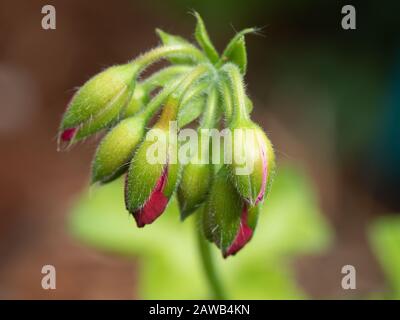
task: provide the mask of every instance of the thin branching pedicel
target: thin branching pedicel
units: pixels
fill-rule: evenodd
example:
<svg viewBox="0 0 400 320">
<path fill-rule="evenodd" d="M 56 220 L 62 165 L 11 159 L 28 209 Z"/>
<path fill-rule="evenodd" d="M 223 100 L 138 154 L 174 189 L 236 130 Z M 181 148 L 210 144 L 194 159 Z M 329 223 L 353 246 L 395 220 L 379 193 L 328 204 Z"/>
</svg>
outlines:
<svg viewBox="0 0 400 320">
<path fill-rule="evenodd" d="M 262 129 L 251 120 L 252 103 L 246 93 L 244 81 L 247 65 L 245 35 L 257 31 L 253 28 L 245 29 L 234 36 L 220 56 L 211 41 L 201 18 L 196 12 L 197 25 L 195 31 L 196 46 L 182 38 L 157 29 L 162 44 L 126 64 L 109 67 L 85 83 L 74 95 L 62 119 L 58 136 L 59 149 L 64 149 L 100 131 L 107 131 L 96 151 L 93 162 L 91 179 L 92 183 L 107 183 L 125 174 L 125 203 L 127 209 L 133 216 L 139 228 L 154 222 L 165 210 L 171 198 L 176 194 L 182 221 L 192 214 L 196 214 L 202 228 L 202 236 L 217 245 L 224 257 L 236 254 L 252 238 L 257 222 L 260 207 L 271 187 L 275 169 L 274 153 L 271 143 Z M 191 149 L 177 136 L 198 120 L 197 130 L 191 129 L 196 135 Z M 167 60 L 171 64 L 144 79 L 139 77 L 144 70 L 161 59 Z M 227 133 L 231 134 L 217 143 L 222 151 L 222 157 L 215 152 L 215 136 L 208 132 Z M 188 163 L 181 160 L 182 148 L 191 150 Z M 149 159 L 152 154 L 165 160 L 156 162 Z M 156 117 L 153 126 L 148 128 L 150 121 Z M 220 163 L 213 162 L 222 158 Z"/>
</svg>

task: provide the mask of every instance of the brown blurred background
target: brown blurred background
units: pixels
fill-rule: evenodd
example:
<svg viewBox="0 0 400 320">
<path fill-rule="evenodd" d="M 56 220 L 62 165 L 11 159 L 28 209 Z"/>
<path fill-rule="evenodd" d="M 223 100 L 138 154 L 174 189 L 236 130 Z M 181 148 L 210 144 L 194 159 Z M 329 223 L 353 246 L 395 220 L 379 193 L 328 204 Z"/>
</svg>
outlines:
<svg viewBox="0 0 400 320">
<path fill-rule="evenodd" d="M 137 275 L 134 262 L 96 252 L 81 245 L 71 238 L 65 228 L 66 217 L 73 201 L 88 184 L 90 162 L 97 140 L 91 140 L 67 152 L 57 153 L 55 138 L 60 118 L 76 87 L 107 66 L 128 61 L 141 52 L 158 44 L 154 31 L 156 27 L 191 38 L 195 19 L 187 12 L 194 8 L 201 13 L 218 48 L 222 49 L 235 30 L 254 25 L 264 27 L 262 37 L 249 36 L 247 42 L 249 58 L 248 89 L 255 105 L 255 117 L 267 131 L 275 145 L 280 161 L 298 162 L 305 167 L 318 188 L 320 204 L 337 234 L 334 248 L 324 255 L 298 258 L 295 265 L 298 282 L 314 298 L 332 297 L 343 294 L 340 284 L 342 266 L 349 263 L 357 266 L 357 292 L 348 295 L 358 295 L 384 287 L 384 279 L 367 243 L 364 226 L 378 215 L 400 209 L 397 186 L 391 174 L 383 175 L 370 154 L 375 138 L 386 123 L 378 117 L 386 110 L 379 101 L 384 101 L 398 50 L 399 24 L 394 2 L 378 6 L 366 1 L 357 8 L 357 31 L 345 31 L 340 28 L 340 3 L 333 1 L 330 6 L 321 1 L 244 1 L 199 2 L 169 1 L 44 1 L 0 0 L 0 126 L 0 299 L 103 298 L 136 298 L 134 286 Z M 44 291 L 41 287 L 41 267 L 47 263 L 57 267 L 57 290 Z M 46 4 L 53 4 L 57 11 L 57 30 L 42 30 L 41 25 L 41 7 Z"/>
</svg>

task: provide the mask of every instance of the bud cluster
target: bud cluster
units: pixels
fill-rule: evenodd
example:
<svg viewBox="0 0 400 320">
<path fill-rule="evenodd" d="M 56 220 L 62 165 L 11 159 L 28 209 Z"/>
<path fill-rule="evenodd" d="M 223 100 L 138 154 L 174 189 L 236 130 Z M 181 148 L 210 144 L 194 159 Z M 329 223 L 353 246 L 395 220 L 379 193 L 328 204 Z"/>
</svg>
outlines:
<svg viewBox="0 0 400 320">
<path fill-rule="evenodd" d="M 246 72 L 247 62 L 244 34 L 255 32 L 254 28 L 245 29 L 234 36 L 220 56 L 211 42 L 201 17 L 196 12 L 197 25 L 195 31 L 197 46 L 180 37 L 156 29 L 162 44 L 126 64 L 109 67 L 85 83 L 74 95 L 62 119 L 58 136 L 59 148 L 65 149 L 79 141 L 102 131 L 106 132 L 95 153 L 92 168 L 92 183 L 107 183 L 125 174 L 125 201 L 127 210 L 133 215 L 139 228 L 150 224 L 163 213 L 173 195 L 177 196 L 182 220 L 194 213 L 198 216 L 205 237 L 219 247 L 224 257 L 235 254 L 252 238 L 257 222 L 260 206 L 270 190 L 275 168 L 274 152 L 271 143 L 262 129 L 250 119 L 250 115 L 253 105 L 246 93 L 243 78 Z M 231 142 L 232 162 L 219 164 L 196 161 L 181 163 L 174 153 L 180 142 L 176 137 L 171 137 L 169 127 L 170 122 L 177 123 L 178 131 L 198 120 L 198 149 L 189 157 L 198 158 L 212 158 L 213 148 L 200 148 L 205 145 L 211 146 L 211 138 L 203 133 L 204 129 L 215 129 L 252 131 L 252 135 L 235 135 Z M 163 163 L 148 162 L 148 154 L 152 151 L 153 143 L 149 137 L 153 129 L 165 133 Z M 139 76 L 148 66 L 162 59 L 168 60 L 171 64 L 144 79 Z M 252 161 L 252 171 L 240 175 L 241 163 L 236 161 L 241 156 Z M 226 153 L 227 146 L 221 145 Z"/>
</svg>

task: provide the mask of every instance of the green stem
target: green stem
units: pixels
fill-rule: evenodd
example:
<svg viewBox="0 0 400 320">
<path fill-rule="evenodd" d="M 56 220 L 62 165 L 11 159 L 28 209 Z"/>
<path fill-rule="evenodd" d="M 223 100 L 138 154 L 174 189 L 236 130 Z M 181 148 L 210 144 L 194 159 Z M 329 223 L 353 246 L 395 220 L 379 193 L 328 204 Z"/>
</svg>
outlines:
<svg viewBox="0 0 400 320">
<path fill-rule="evenodd" d="M 142 111 L 141 114 L 148 121 L 154 114 L 168 99 L 173 100 L 180 100 L 176 102 L 178 102 L 179 104 L 184 94 L 192 84 L 206 73 L 208 69 L 208 65 L 199 65 L 188 72 L 184 74 L 179 76 L 177 80 L 170 84 L 164 87 L 162 91 L 157 94 Z"/>
<path fill-rule="evenodd" d="M 218 274 L 211 254 L 210 245 L 207 241 L 199 228 L 197 228 L 198 243 L 199 251 L 203 266 L 204 271 L 206 276 L 211 290 L 213 295 L 213 299 L 222 300 L 226 299 L 226 297 L 220 278 Z"/>
<path fill-rule="evenodd" d="M 197 99 L 207 88 L 209 86 L 208 82 L 204 81 L 200 81 L 193 86 L 187 91 L 182 99 L 182 106 L 186 105 L 188 103 L 193 100 Z"/>
<path fill-rule="evenodd" d="M 185 65 L 174 65 L 162 69 L 159 71 L 153 74 L 141 82 L 144 91 L 149 92 L 153 91 L 155 88 L 164 86 L 178 76 L 191 70 L 193 67 Z"/>
<path fill-rule="evenodd" d="M 202 128 L 214 128 L 216 120 L 216 110 L 218 106 L 218 99 L 217 90 L 214 85 L 212 85 L 208 93 L 208 97 L 207 99 L 206 106 L 200 126 Z"/>
<path fill-rule="evenodd" d="M 164 87 L 148 104 L 141 112 L 141 115 L 144 116 L 146 123 L 154 114 L 163 104 L 167 99 L 174 91 L 178 87 L 184 76 L 180 76 L 179 78 L 172 83 Z"/>
<path fill-rule="evenodd" d="M 246 95 L 244 85 L 243 78 L 238 67 L 232 63 L 228 63 L 220 70 L 226 75 L 229 80 L 229 85 L 234 103 L 233 104 L 234 109 L 232 116 L 232 122 L 236 121 L 245 120 L 249 120 L 248 111 L 246 105 Z"/>
<path fill-rule="evenodd" d="M 223 105 L 225 114 L 225 122 L 229 124 L 231 120 L 233 111 L 232 100 L 232 98 L 229 86 L 224 78 L 220 87 L 220 90 L 223 101 Z"/>
<path fill-rule="evenodd" d="M 195 62 L 201 62 L 207 61 L 203 53 L 195 47 L 191 45 L 167 45 L 165 46 L 161 46 L 153 49 L 135 59 L 131 62 L 132 66 L 136 69 L 134 73 L 135 73 L 136 77 L 142 72 L 150 65 L 156 62 L 161 59 L 165 59 L 178 55 L 186 56 L 190 58 Z"/>
</svg>

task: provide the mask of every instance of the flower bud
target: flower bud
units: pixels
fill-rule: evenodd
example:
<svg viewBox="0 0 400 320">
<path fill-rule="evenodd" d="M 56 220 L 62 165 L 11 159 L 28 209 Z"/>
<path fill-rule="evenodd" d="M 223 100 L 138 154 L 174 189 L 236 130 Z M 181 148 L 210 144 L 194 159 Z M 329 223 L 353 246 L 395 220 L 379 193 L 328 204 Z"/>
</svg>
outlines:
<svg viewBox="0 0 400 320">
<path fill-rule="evenodd" d="M 271 143 L 261 128 L 255 124 L 247 121 L 239 125 L 230 125 L 233 131 L 232 154 L 232 164 L 229 165 L 231 178 L 240 196 L 244 198 L 250 206 L 255 206 L 262 201 L 269 190 L 272 182 L 275 170 L 275 158 L 273 148 Z"/>
<path fill-rule="evenodd" d="M 149 100 L 149 96 L 148 94 L 141 85 L 137 84 L 135 87 L 134 91 L 127 104 L 124 113 L 124 117 L 129 117 L 134 115 L 140 111 L 147 104 Z"/>
<path fill-rule="evenodd" d="M 169 126 L 170 117 L 176 119 L 176 108 L 175 101 L 171 104 L 165 106 L 160 119 L 153 128 L 147 134 L 144 142 L 139 147 L 131 162 L 126 180 L 125 189 L 125 201 L 127 210 L 132 213 L 139 228 L 151 223 L 163 213 L 171 197 L 177 186 L 180 172 L 180 165 L 177 160 L 177 132 Z"/>
<path fill-rule="evenodd" d="M 178 201 L 182 219 L 184 219 L 196 210 L 205 200 L 211 185 L 213 174 L 213 166 L 210 164 L 198 164 L 190 162 L 184 167 L 180 183 L 177 191 Z"/>
<path fill-rule="evenodd" d="M 208 198 L 204 206 L 202 220 L 204 233 L 207 239 L 215 243 L 221 250 L 224 257 L 235 254 L 249 242 L 253 235 L 254 230 L 256 226 L 259 210 L 258 206 L 250 207 L 246 202 L 242 200 L 235 187 L 229 179 L 229 173 L 227 167 L 222 167 L 216 176 Z"/>
<path fill-rule="evenodd" d="M 108 182 L 116 178 L 126 171 L 135 149 L 144 136 L 146 121 L 143 116 L 135 116 L 123 120 L 108 132 L 99 145 L 96 152 L 92 166 L 92 183 L 99 181 L 103 183 Z"/>
<path fill-rule="evenodd" d="M 161 163 L 156 163 L 152 164 L 147 161 L 147 155 L 155 142 L 144 141 L 133 158 L 129 170 L 126 181 L 125 190 L 125 200 L 128 211 L 132 213 L 137 223 L 138 227 L 142 227 L 147 224 L 151 223 L 161 215 L 165 209 L 172 195 L 176 188 L 178 180 L 180 166 L 176 163 L 170 163 L 167 155 L 165 164 Z M 168 141 L 165 145 L 167 150 L 172 145 Z M 168 135 L 167 131 L 164 135 Z"/>
<path fill-rule="evenodd" d="M 133 91 L 134 87 L 133 79 L 134 79 L 136 67 L 132 64 L 123 65 L 110 67 L 97 75 L 84 84 L 77 92 L 72 99 L 63 117 L 60 128 L 59 141 L 72 143 L 72 142 L 86 137 L 104 128 L 117 118 L 122 108 L 125 106 Z"/>
<path fill-rule="evenodd" d="M 258 204 L 257 206 L 249 207 L 248 204 L 244 203 L 241 212 L 239 228 L 233 241 L 223 254 L 224 258 L 226 258 L 231 255 L 234 255 L 246 245 L 251 239 L 254 233 L 258 218 L 260 206 Z"/>
</svg>

